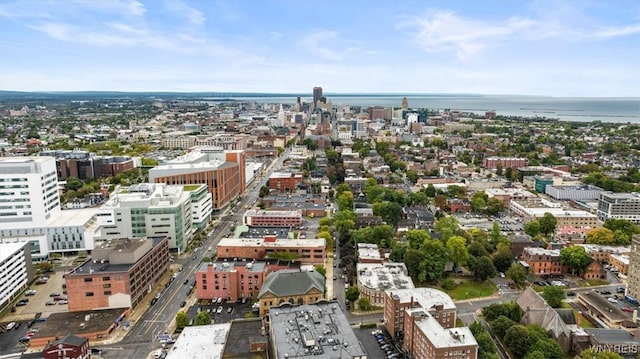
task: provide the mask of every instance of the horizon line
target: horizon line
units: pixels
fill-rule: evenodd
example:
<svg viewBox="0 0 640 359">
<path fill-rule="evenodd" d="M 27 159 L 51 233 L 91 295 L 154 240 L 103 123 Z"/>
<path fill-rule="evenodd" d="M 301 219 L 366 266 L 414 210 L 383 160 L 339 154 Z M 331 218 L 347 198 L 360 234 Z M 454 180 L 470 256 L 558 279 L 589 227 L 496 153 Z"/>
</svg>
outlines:
<svg viewBox="0 0 640 359">
<path fill-rule="evenodd" d="M 132 94 L 136 95 L 147 94 L 158 94 L 215 95 L 242 97 L 245 95 L 248 97 L 258 97 L 262 96 L 269 97 L 286 97 L 290 96 L 299 97 L 313 97 L 312 92 L 294 92 L 288 93 L 284 92 L 238 91 L 157 91 L 96 90 L 67 90 L 63 91 L 49 90 L 19 91 L 21 90 L 0 90 L 0 94 L 6 94 L 10 93 L 19 94 L 41 94 L 54 95 L 77 94 Z M 411 92 L 325 92 L 323 96 L 333 96 L 337 97 L 342 96 L 391 96 L 395 97 L 420 96 L 473 96 L 477 97 L 490 96 L 519 97 L 565 98 L 634 99 L 640 99 L 640 96 L 561 96 L 549 95 L 515 94 L 479 93 L 462 92 L 458 93 L 454 92 L 427 93 Z"/>
</svg>

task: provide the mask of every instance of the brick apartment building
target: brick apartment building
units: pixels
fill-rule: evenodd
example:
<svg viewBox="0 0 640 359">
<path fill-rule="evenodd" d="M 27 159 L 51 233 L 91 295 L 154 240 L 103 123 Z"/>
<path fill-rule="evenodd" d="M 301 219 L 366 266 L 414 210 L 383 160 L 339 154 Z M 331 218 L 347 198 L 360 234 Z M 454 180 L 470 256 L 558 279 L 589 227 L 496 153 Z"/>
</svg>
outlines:
<svg viewBox="0 0 640 359">
<path fill-rule="evenodd" d="M 231 302 L 235 302 L 244 298 L 247 299 L 256 298 L 268 273 L 278 270 L 288 268 L 287 266 L 270 263 L 263 261 L 215 261 L 217 262 L 204 263 L 199 267 L 195 274 L 195 291 L 197 300 L 221 298 Z"/>
<path fill-rule="evenodd" d="M 478 354 L 478 344 L 468 327 L 456 327 L 456 307 L 450 297 L 444 292 L 430 288 L 412 288 L 399 290 L 390 290 L 385 293 L 384 308 L 384 320 L 387 331 L 397 338 L 403 338 L 404 349 L 412 358 L 429 359 L 476 359 Z"/>
<path fill-rule="evenodd" d="M 498 157 L 492 156 L 484 158 L 483 163 L 483 167 L 486 169 L 496 169 L 498 166 L 500 163 L 503 169 L 510 168 L 524 167 L 527 163 L 527 158 L 503 157 Z"/>
<path fill-rule="evenodd" d="M 291 227 L 298 228 L 302 223 L 302 211 L 298 210 L 292 211 L 270 211 L 254 209 L 246 210 L 243 216 L 243 223 L 251 227 L 284 227 L 291 228 Z"/>
<path fill-rule="evenodd" d="M 564 265 L 560 261 L 560 250 L 556 249 L 551 250 L 542 248 L 527 247 L 523 249 L 521 259 L 529 265 L 529 271 L 535 275 L 558 275 L 564 273 L 565 271 Z"/>
<path fill-rule="evenodd" d="M 223 238 L 217 246 L 217 255 L 219 259 L 232 258 L 258 260 L 268 258 L 270 254 L 278 252 L 285 253 L 292 253 L 302 264 L 323 264 L 326 254 L 326 242 L 323 238 L 313 239 L 280 239 L 275 236 L 266 236 L 263 238 Z"/>
<path fill-rule="evenodd" d="M 467 213 L 472 211 L 471 203 L 466 199 L 449 199 L 447 202 L 448 205 L 451 213 Z"/>
<path fill-rule="evenodd" d="M 169 268 L 169 258 L 168 237 L 152 237 L 146 238 L 124 239 L 109 241 L 102 245 L 95 248 L 92 252 L 92 259 L 75 268 L 64 276 L 68 297 L 68 310 L 71 312 L 112 308 L 134 308 L 139 304 L 150 288 L 155 287 L 162 276 Z"/>
<path fill-rule="evenodd" d="M 279 172 L 274 172 L 269 178 L 268 182 L 269 188 L 273 190 L 277 190 L 281 192 L 293 192 L 297 189 L 298 185 L 302 183 L 303 178 L 302 174 L 289 173 Z"/>
</svg>

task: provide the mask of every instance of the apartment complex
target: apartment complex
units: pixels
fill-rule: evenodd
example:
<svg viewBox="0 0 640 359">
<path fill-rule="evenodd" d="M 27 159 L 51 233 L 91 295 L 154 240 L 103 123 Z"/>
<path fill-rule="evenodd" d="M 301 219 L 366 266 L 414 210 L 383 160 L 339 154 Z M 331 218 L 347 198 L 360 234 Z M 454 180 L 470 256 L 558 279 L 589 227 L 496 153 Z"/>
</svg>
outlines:
<svg viewBox="0 0 640 359">
<path fill-rule="evenodd" d="M 323 264 L 326 256 L 326 242 L 324 238 L 312 239 L 283 239 L 270 235 L 262 238 L 225 238 L 221 239 L 217 246 L 217 254 L 218 258 L 225 258 L 229 259 L 234 258 L 255 259 L 257 260 L 269 258 L 273 253 L 289 253 L 297 260 L 304 264 Z"/>
<path fill-rule="evenodd" d="M 248 226 L 253 227 L 285 227 L 289 228 L 294 227 L 296 228 L 300 226 L 302 222 L 302 211 L 298 210 L 292 211 L 277 211 L 271 210 L 271 211 L 256 209 L 246 210 L 243 216 L 243 223 Z"/>
<path fill-rule="evenodd" d="M 4 311 L 11 302 L 16 299 L 34 278 L 34 268 L 32 264 L 30 249 L 28 243 L 9 243 L 5 244 L 0 244 L 0 278 L 3 278 L 0 282 L 0 311 Z"/>
<path fill-rule="evenodd" d="M 157 285 L 160 279 L 169 269 L 169 257 L 168 236 L 147 238 L 121 239 L 108 241 L 94 249 L 92 253 L 92 258 L 65 275 L 65 280 L 68 296 L 68 308 L 70 312 L 114 308 L 134 308 L 138 305 L 149 290 Z"/>
<path fill-rule="evenodd" d="M 522 167 L 526 166 L 527 162 L 527 158 L 503 157 L 497 157 L 493 156 L 484 158 L 483 163 L 483 167 L 486 169 L 496 169 L 500 165 L 503 169 L 510 168 L 518 167 Z"/>
<path fill-rule="evenodd" d="M 476 359 L 478 354 L 478 345 L 471 331 L 466 327 L 456 327 L 456 309 L 455 305 L 449 296 L 440 290 L 429 288 L 411 288 L 413 289 L 389 290 L 385 293 L 384 308 L 384 320 L 387 331 L 397 338 L 403 338 L 404 349 L 412 358 L 429 359 Z"/>
<path fill-rule="evenodd" d="M 640 298 L 640 235 L 634 235 L 632 238 L 631 250 L 629 254 L 629 267 L 627 279 L 627 290 L 626 294 L 630 295 L 635 298 Z"/>
<path fill-rule="evenodd" d="M 598 202 L 597 216 L 604 221 L 608 219 L 624 219 L 636 224 L 640 224 L 640 193 L 615 193 L 606 191 L 601 193 Z"/>
<path fill-rule="evenodd" d="M 275 172 L 269 177 L 268 184 L 270 189 L 275 190 L 282 192 L 295 192 L 298 187 L 298 185 L 302 183 L 303 178 L 302 174 L 289 173 L 281 172 Z"/>
<path fill-rule="evenodd" d="M 104 177 L 110 177 L 130 170 L 141 166 L 141 161 L 139 157 L 119 156 L 97 156 L 87 151 L 50 150 L 40 152 L 38 156 L 47 156 L 54 157 L 56 161 L 57 175 L 60 180 L 65 180 L 70 177 L 75 177 L 82 180 L 86 180 Z"/>
<path fill-rule="evenodd" d="M 184 191 L 183 186 L 170 186 L 162 184 L 148 183 L 115 189 L 111 197 L 98 211 L 97 218 L 99 229 L 96 234 L 96 240 L 109 240 L 134 237 L 165 236 L 169 237 L 169 248 L 180 251 L 184 251 L 193 234 L 192 221 L 193 223 L 191 193 L 199 193 L 197 188 L 193 191 Z M 198 218 L 207 216 L 198 214 Z M 200 209 L 206 210 L 206 206 Z"/>
<path fill-rule="evenodd" d="M 560 262 L 560 250 L 556 249 L 551 250 L 542 248 L 528 247 L 523 249 L 521 259 L 528 264 L 530 273 L 537 275 L 556 275 L 564 273 L 564 266 Z"/>
<path fill-rule="evenodd" d="M 244 151 L 225 151 L 219 148 L 197 148 L 187 154 L 153 168 L 149 172 L 149 181 L 174 185 L 206 184 L 212 196 L 213 210 L 217 211 L 225 207 L 233 200 L 243 193 L 246 185 L 245 156 Z"/>
<path fill-rule="evenodd" d="M 195 291 L 197 300 L 223 298 L 231 302 L 234 302 L 244 298 L 252 298 L 258 294 L 267 273 L 267 262 L 239 261 L 215 261 L 217 262 L 202 263 L 195 274 Z"/>
<path fill-rule="evenodd" d="M 373 306 L 384 306 L 385 291 L 391 290 L 415 288 L 412 279 L 408 276 L 408 272 L 404 263 L 399 263 L 386 262 L 382 263 L 358 263 L 356 267 L 357 277 L 357 285 L 361 298 L 367 298 Z"/>
</svg>

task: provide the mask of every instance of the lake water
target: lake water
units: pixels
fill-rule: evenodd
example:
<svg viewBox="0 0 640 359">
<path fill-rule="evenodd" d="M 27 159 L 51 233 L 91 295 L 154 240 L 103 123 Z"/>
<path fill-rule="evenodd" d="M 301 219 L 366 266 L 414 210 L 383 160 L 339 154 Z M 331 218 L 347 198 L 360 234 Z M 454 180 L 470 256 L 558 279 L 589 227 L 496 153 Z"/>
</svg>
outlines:
<svg viewBox="0 0 640 359">
<path fill-rule="evenodd" d="M 409 108 L 449 109 L 482 114 L 489 110 L 495 110 L 497 115 L 556 118 L 562 121 L 574 121 L 589 122 L 594 121 L 631 123 L 640 123 L 640 98 L 570 98 L 531 96 L 466 95 L 407 95 Z M 401 106 L 402 95 L 336 95 L 326 94 L 327 98 L 334 105 L 397 107 Z M 237 100 L 264 103 L 275 103 L 292 104 L 296 102 L 296 96 L 258 96 L 254 97 L 232 97 Z M 304 99 L 309 102 L 309 97 Z"/>
</svg>

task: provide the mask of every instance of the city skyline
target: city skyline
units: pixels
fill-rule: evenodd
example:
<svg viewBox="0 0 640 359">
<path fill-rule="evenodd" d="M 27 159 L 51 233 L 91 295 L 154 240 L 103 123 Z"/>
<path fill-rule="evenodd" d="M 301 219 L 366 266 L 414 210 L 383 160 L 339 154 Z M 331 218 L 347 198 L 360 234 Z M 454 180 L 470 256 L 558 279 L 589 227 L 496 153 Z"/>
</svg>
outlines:
<svg viewBox="0 0 640 359">
<path fill-rule="evenodd" d="M 603 97 L 640 97 L 640 4 L 634 1 L 590 2 L 537 1 L 439 2 L 376 2 L 374 6 L 364 1 L 308 1 L 231 2 L 223 1 L 138 1 L 134 0 L 49 2 L 49 1 L 6 1 L 0 7 L 0 90 L 31 91 L 141 91 L 210 92 L 310 93 L 315 85 L 330 93 L 460 93 Z"/>
</svg>

